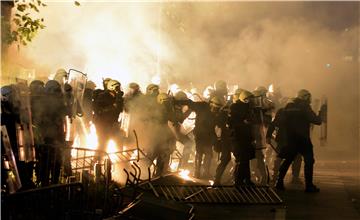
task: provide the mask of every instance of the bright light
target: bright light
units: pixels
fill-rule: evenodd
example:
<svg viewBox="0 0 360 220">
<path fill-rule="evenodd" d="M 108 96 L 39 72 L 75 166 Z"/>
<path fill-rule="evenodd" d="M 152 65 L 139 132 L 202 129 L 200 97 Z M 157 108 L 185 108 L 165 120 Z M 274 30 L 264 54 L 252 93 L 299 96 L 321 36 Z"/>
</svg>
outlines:
<svg viewBox="0 0 360 220">
<path fill-rule="evenodd" d="M 190 171 L 188 170 L 181 170 L 179 173 L 180 177 L 186 180 L 191 180 L 190 176 L 189 178 Z"/>
<path fill-rule="evenodd" d="M 96 129 L 95 125 L 91 122 L 90 123 L 90 131 L 86 136 L 86 144 L 85 148 L 94 149 L 95 151 L 98 147 L 98 138 L 96 133 Z"/>
<path fill-rule="evenodd" d="M 209 184 L 212 185 L 214 185 L 214 181 L 213 180 L 209 180 Z"/>
<path fill-rule="evenodd" d="M 193 130 L 195 127 L 195 121 L 194 119 L 196 118 L 196 114 L 195 112 L 191 112 L 189 116 L 183 121 L 182 126 L 185 131 L 186 134 Z"/>
<path fill-rule="evenodd" d="M 180 89 L 178 85 L 177 84 L 174 84 L 170 85 L 170 89 L 169 87 L 170 92 L 174 95 L 178 92 L 180 91 Z"/>
<path fill-rule="evenodd" d="M 114 153 L 116 153 L 118 151 L 116 145 L 116 144 L 113 140 L 109 140 L 109 143 L 108 141 L 106 152 L 108 153 L 111 160 L 113 162 L 117 161 L 117 159 L 118 159 Z"/>
<path fill-rule="evenodd" d="M 273 84 L 271 84 L 268 89 L 269 93 L 273 93 L 274 91 L 274 89 Z"/>
<path fill-rule="evenodd" d="M 209 86 L 207 87 L 206 88 L 203 93 L 203 97 L 207 99 L 211 98 L 210 97 L 211 90 L 212 91 L 215 89 L 211 86 Z"/>
<path fill-rule="evenodd" d="M 161 83 L 161 79 L 159 75 L 156 75 L 151 78 L 151 83 L 158 85 Z"/>
<path fill-rule="evenodd" d="M 170 163 L 170 168 L 172 172 L 175 172 L 177 169 L 179 165 L 179 161 L 172 161 L 171 165 Z"/>
</svg>

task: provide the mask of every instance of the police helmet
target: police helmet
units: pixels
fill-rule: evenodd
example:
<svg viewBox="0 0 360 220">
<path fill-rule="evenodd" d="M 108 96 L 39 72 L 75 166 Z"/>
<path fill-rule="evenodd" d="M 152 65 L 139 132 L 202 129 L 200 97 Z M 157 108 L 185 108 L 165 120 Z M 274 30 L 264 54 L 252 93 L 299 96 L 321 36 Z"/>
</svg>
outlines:
<svg viewBox="0 0 360 220">
<path fill-rule="evenodd" d="M 253 92 L 253 95 L 256 96 L 266 96 L 266 94 L 268 90 L 263 86 L 258 86 L 258 88 L 257 86 Z"/>
<path fill-rule="evenodd" d="M 107 87 L 108 82 L 112 79 L 110 78 L 106 78 L 104 79 L 103 80 L 103 86 L 106 91 Z"/>
<path fill-rule="evenodd" d="M 166 102 L 170 101 L 170 96 L 166 93 L 161 93 L 157 95 L 157 102 L 160 104 L 162 104 Z"/>
<path fill-rule="evenodd" d="M 13 91 L 13 89 L 11 85 L 8 85 L 1 87 L 1 100 L 2 102 L 6 102 L 10 100 L 11 95 Z"/>
<path fill-rule="evenodd" d="M 85 88 L 87 89 L 94 90 L 96 88 L 96 84 L 92 81 L 91 82 L 90 80 L 86 82 L 86 84 Z"/>
<path fill-rule="evenodd" d="M 107 83 L 107 90 L 117 92 L 121 91 L 120 90 L 121 85 L 119 81 L 115 80 L 109 80 Z"/>
<path fill-rule="evenodd" d="M 311 94 L 308 90 L 304 89 L 302 89 L 297 92 L 297 96 L 295 96 L 299 99 L 309 102 L 311 102 Z"/>
<path fill-rule="evenodd" d="M 68 78 L 68 74 L 65 69 L 61 68 L 62 69 L 58 69 L 56 72 L 55 77 L 54 75 L 54 80 L 55 80 L 61 84 L 61 85 L 65 83 L 65 82 Z"/>
<path fill-rule="evenodd" d="M 60 94 L 62 93 L 61 86 L 59 82 L 55 80 L 49 80 L 45 85 L 44 89 L 46 93 L 51 94 Z"/>
<path fill-rule="evenodd" d="M 178 91 L 175 95 L 175 97 L 174 95 L 175 100 L 187 100 L 188 98 L 185 92 L 181 91 Z"/>
<path fill-rule="evenodd" d="M 243 90 L 239 96 L 239 100 L 244 103 L 249 103 L 251 98 L 254 96 L 252 93 L 246 90 L 244 90 L 244 92 Z"/>
<path fill-rule="evenodd" d="M 40 93 L 44 91 L 44 82 L 43 82 L 40 80 L 34 80 L 30 83 L 29 87 L 30 91 L 32 94 L 36 94 Z"/>
<path fill-rule="evenodd" d="M 151 95 L 155 96 L 159 95 L 159 86 L 155 84 L 149 84 L 146 89 L 146 93 L 147 95 Z"/>
<path fill-rule="evenodd" d="M 212 98 L 211 97 L 210 104 L 211 106 L 220 108 L 224 106 L 225 104 L 225 100 L 223 98 L 216 96 Z"/>
</svg>

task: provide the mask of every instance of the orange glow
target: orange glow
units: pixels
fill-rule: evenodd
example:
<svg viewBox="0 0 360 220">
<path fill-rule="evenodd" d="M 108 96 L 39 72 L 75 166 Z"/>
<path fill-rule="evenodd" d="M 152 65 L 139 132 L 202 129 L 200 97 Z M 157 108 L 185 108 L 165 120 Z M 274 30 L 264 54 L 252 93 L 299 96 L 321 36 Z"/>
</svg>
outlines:
<svg viewBox="0 0 360 220">
<path fill-rule="evenodd" d="M 90 124 L 90 129 L 89 133 L 86 136 L 86 148 L 92 149 L 96 150 L 98 147 L 98 140 L 96 132 L 96 128 L 95 126 L 91 121 Z"/>
<path fill-rule="evenodd" d="M 189 170 L 181 170 L 179 173 L 180 177 L 186 180 L 191 180 L 191 177 L 189 176 L 190 172 Z"/>
<path fill-rule="evenodd" d="M 118 151 L 117 148 L 116 144 L 113 140 L 109 140 L 108 144 L 107 145 L 106 151 L 109 155 L 110 158 L 112 162 L 116 162 L 118 159 L 114 153 L 116 153 Z"/>
</svg>

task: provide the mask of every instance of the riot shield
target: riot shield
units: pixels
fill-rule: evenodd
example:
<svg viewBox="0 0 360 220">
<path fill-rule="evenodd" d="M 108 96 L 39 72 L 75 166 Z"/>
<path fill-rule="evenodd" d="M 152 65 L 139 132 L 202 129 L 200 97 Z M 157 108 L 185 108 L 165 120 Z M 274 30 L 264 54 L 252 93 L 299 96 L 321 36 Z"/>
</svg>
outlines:
<svg viewBox="0 0 360 220">
<path fill-rule="evenodd" d="M 71 107 L 72 117 L 75 117 L 77 114 L 81 114 L 82 110 L 81 111 L 83 103 L 83 97 L 87 80 L 87 78 L 86 74 L 76 70 L 70 68 L 68 78 L 68 83 L 72 88 L 72 96 L 73 100 L 71 102 L 72 106 Z"/>
<path fill-rule="evenodd" d="M 16 83 L 17 81 L 15 92 L 15 99 L 19 106 L 18 105 L 20 119 L 20 123 L 16 123 L 16 128 L 17 142 L 19 153 L 19 160 L 25 162 L 36 161 L 35 155 L 35 151 L 34 138 L 32 127 L 32 119 L 30 101 L 30 91 L 27 85 L 27 81 L 22 79 L 16 78 Z"/>
<path fill-rule="evenodd" d="M 326 146 L 327 142 L 327 121 L 328 115 L 327 117 L 328 102 L 327 97 L 323 96 L 321 99 L 321 103 L 322 109 L 321 108 L 322 114 L 321 113 L 322 124 L 320 126 L 320 145 L 322 146 Z"/>
<path fill-rule="evenodd" d="M 71 85 L 69 87 L 65 85 L 64 95 L 65 97 L 65 102 L 68 108 L 68 114 L 65 119 L 66 141 L 71 143 L 74 139 L 75 133 L 75 124 L 73 120 L 77 115 L 82 117 L 82 105 L 83 97 L 87 80 L 87 76 L 83 73 L 74 69 L 70 69 L 68 73 L 68 78 L 67 85 Z"/>
<path fill-rule="evenodd" d="M 120 128 L 124 133 L 125 137 L 129 137 L 129 131 L 131 119 L 131 114 L 127 112 L 125 110 L 121 112 L 118 119 L 118 122 L 120 122 Z"/>
<path fill-rule="evenodd" d="M 10 143 L 9 137 L 7 131 L 6 126 L 2 125 L 4 126 L 1 126 L 1 138 L 3 146 L 4 151 L 6 151 L 2 153 L 5 154 L 6 158 L 7 159 L 3 160 L 2 169 L 6 169 L 7 171 L 7 176 L 6 183 L 10 194 L 16 192 L 22 186 L 17 167 L 16 162 Z M 1 177 L 4 178 L 6 177 Z"/>
</svg>

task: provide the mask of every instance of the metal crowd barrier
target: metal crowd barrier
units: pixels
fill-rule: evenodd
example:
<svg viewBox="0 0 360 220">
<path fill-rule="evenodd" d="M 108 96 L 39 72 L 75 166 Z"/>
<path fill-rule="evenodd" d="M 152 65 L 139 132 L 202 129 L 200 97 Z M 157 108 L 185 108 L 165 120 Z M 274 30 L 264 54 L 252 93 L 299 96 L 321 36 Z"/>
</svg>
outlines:
<svg viewBox="0 0 360 220">
<path fill-rule="evenodd" d="M 282 203 L 281 199 L 272 188 L 268 187 L 260 186 L 220 186 L 214 187 L 206 185 L 153 185 L 153 192 L 155 188 L 156 193 L 166 198 L 166 200 L 170 200 L 188 203 L 218 203 L 253 204 L 269 204 L 273 205 Z"/>
<path fill-rule="evenodd" d="M 16 219 L 20 220 L 25 219 L 27 220 L 32 219 L 40 220 L 44 219 L 86 219 L 89 217 L 84 213 L 85 207 L 83 202 L 84 196 L 83 184 L 79 183 L 72 183 L 68 184 L 54 185 L 48 187 L 44 187 L 15 193 L 10 195 L 2 196 L 2 212 L 1 219 Z"/>
</svg>

